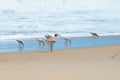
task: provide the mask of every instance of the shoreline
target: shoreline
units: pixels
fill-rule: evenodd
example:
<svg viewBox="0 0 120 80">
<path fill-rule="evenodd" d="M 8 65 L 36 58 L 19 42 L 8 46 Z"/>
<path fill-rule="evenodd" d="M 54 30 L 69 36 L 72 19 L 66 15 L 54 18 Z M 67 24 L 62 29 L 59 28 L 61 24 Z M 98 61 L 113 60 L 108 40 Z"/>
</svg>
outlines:
<svg viewBox="0 0 120 80">
<path fill-rule="evenodd" d="M 63 51 L 76 50 L 88 49 L 101 48 L 111 47 L 120 46 L 120 44 L 116 45 L 112 45 L 102 46 L 93 47 L 89 47 L 77 48 L 65 49 L 54 50 L 51 52 L 49 50 L 47 51 L 32 51 L 28 52 L 30 51 L 26 52 L 15 52 L 5 53 L 1 53 L 0 55 L 9 54 L 21 54 L 19 53 L 23 54 L 26 53 L 24 54 L 34 53 L 52 53 L 58 51 Z"/>
<path fill-rule="evenodd" d="M 13 53 L 15 52 L 7 53 L 3 54 L 5 53 L 1 54 L 0 55 L 0 56 L 9 55 L 19 55 L 17 56 L 21 55 L 25 55 L 38 54 L 50 54 L 51 55 L 59 52 L 60 54 L 60 52 L 64 53 L 65 52 L 78 51 L 82 51 L 87 50 L 85 51 L 90 50 L 94 50 L 95 48 L 97 52 L 97 49 L 101 49 L 110 48 L 114 48 L 115 50 L 118 49 L 119 50 L 120 45 L 112 45 L 110 46 L 102 46 L 94 47 L 80 48 L 73 49 L 69 49 L 65 50 L 67 49 L 61 50 L 54 50 L 53 52 L 47 51 L 42 51 L 38 52 L 40 51 L 36 52 L 17 52 Z M 116 48 L 117 47 L 119 48 Z M 106 50 L 107 52 L 107 49 Z M 119 51 L 119 53 L 120 53 L 120 52 Z M 69 54 L 68 53 L 68 55 L 69 55 Z"/>
<path fill-rule="evenodd" d="M 66 46 L 66 44 L 64 40 L 60 38 L 55 44 L 54 46 L 54 50 L 67 50 L 74 49 L 85 48 L 100 47 L 105 46 L 120 45 L 120 36 L 104 36 L 97 38 L 95 38 L 91 36 L 87 37 L 77 37 L 71 38 L 72 44 L 70 46 Z M 44 47 L 40 46 L 39 46 L 38 42 L 34 39 L 31 40 L 27 39 L 28 40 L 24 40 L 25 47 L 21 49 L 22 48 L 19 48 L 18 42 L 14 41 L 16 40 L 13 41 L 13 40 L 9 42 L 9 40 L 7 41 L 8 40 L 4 41 L 0 41 L 1 46 L 0 47 L 0 54 L 14 53 L 21 52 L 21 53 L 24 52 L 44 52 L 49 51 L 49 46 L 46 44 Z"/>
</svg>

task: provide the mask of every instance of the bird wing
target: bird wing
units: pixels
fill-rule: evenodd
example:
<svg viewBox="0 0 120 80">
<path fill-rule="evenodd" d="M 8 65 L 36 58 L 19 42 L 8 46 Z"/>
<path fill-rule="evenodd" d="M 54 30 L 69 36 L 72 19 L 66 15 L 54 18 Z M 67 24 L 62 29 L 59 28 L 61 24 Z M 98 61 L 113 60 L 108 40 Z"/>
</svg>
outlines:
<svg viewBox="0 0 120 80">
<path fill-rule="evenodd" d="M 47 34 L 47 35 L 44 36 L 48 39 L 53 37 L 52 36 Z"/>
</svg>

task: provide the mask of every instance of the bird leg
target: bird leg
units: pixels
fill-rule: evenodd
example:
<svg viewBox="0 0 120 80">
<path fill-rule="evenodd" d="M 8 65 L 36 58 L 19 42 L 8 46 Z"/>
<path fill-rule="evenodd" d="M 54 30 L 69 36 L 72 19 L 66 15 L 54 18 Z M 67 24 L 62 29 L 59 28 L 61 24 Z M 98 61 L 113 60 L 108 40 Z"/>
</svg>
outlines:
<svg viewBox="0 0 120 80">
<path fill-rule="evenodd" d="M 51 44 L 50 47 L 51 47 L 50 52 L 54 51 L 53 50 L 53 44 Z"/>
<path fill-rule="evenodd" d="M 19 42 L 19 48 L 21 46 Z"/>
<path fill-rule="evenodd" d="M 65 39 L 65 42 L 66 46 L 70 46 L 71 44 L 71 40 L 67 39 Z"/>
<path fill-rule="evenodd" d="M 40 46 L 44 47 L 45 46 L 45 42 L 43 41 L 39 41 L 39 48 Z M 42 45 L 41 46 L 41 44 L 42 44 Z"/>
<path fill-rule="evenodd" d="M 23 48 L 24 46 L 24 44 L 19 43 L 19 48 Z"/>
<path fill-rule="evenodd" d="M 39 41 L 39 48 L 41 44 Z"/>
<path fill-rule="evenodd" d="M 24 44 L 22 42 L 21 45 L 22 49 L 24 46 Z"/>
<path fill-rule="evenodd" d="M 70 46 L 71 44 L 71 40 L 67 40 L 68 44 L 67 42 L 67 46 Z"/>
<path fill-rule="evenodd" d="M 44 48 L 45 45 L 45 42 L 42 42 Z"/>
</svg>

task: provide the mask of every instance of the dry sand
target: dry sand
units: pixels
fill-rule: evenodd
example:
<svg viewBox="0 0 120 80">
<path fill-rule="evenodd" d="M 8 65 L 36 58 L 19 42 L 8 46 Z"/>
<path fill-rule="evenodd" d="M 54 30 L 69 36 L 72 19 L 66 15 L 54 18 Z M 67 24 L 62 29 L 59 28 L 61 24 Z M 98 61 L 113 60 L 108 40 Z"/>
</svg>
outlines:
<svg viewBox="0 0 120 80">
<path fill-rule="evenodd" d="M 0 54 L 0 80 L 120 80 L 120 47 L 119 45 L 117 46 L 98 47 L 94 48 L 85 48 L 81 49 L 65 50 L 56 51 L 49 53 L 51 52 L 39 52 L 23 53 L 5 54 Z"/>
</svg>

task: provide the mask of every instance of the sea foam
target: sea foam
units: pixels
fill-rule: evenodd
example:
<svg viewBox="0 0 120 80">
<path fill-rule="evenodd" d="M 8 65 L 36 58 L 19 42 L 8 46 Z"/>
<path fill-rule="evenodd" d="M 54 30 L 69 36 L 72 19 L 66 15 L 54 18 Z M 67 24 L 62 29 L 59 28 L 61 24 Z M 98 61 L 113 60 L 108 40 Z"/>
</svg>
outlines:
<svg viewBox="0 0 120 80">
<path fill-rule="evenodd" d="M 29 38 L 44 37 L 45 34 L 55 35 L 53 34 L 57 33 L 63 36 L 74 37 L 86 36 L 90 36 L 90 32 L 95 32 L 102 36 L 103 35 L 119 35 L 120 33 L 120 28 L 119 26 L 120 22 L 120 18 L 118 14 L 118 16 L 114 15 L 114 13 L 108 11 L 98 10 L 74 10 L 70 11 L 52 12 L 44 12 L 26 13 L 11 13 L 11 11 L 9 15 L 8 11 L 6 14 L 0 13 L 0 39 L 12 39 L 25 38 Z"/>
</svg>

